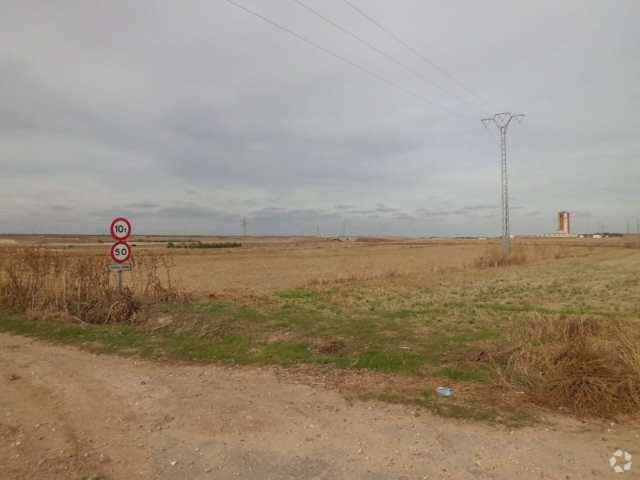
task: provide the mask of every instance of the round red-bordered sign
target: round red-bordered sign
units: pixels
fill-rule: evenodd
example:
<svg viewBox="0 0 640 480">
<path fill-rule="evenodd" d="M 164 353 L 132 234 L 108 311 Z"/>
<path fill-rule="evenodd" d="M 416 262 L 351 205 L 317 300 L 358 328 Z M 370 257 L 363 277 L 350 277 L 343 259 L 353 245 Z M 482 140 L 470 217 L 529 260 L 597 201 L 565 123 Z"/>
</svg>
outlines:
<svg viewBox="0 0 640 480">
<path fill-rule="evenodd" d="M 131 248 L 126 242 L 118 241 L 112 245 L 110 252 L 111 257 L 115 263 L 122 263 L 126 262 L 130 259 L 131 255 Z"/>
<path fill-rule="evenodd" d="M 131 236 L 132 230 L 131 222 L 127 219 L 123 217 L 118 217 L 113 220 L 110 227 L 110 231 L 113 238 L 120 241 L 123 241 L 127 239 Z"/>
</svg>

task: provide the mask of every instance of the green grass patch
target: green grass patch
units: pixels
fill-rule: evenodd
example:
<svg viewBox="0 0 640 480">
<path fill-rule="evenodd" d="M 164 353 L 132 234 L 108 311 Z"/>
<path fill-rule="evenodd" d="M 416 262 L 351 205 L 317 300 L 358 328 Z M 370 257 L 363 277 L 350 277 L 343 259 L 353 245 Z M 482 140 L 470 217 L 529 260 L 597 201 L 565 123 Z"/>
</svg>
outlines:
<svg viewBox="0 0 640 480">
<path fill-rule="evenodd" d="M 230 302 L 216 301 L 210 301 L 208 302 L 199 302 L 177 306 L 176 313 L 193 313 L 211 317 L 223 317 L 232 318 L 239 322 L 255 322 L 263 319 L 263 313 L 254 308 Z"/>
<path fill-rule="evenodd" d="M 306 302 L 310 302 L 320 300 L 321 297 L 319 292 L 314 291 L 305 289 L 290 289 L 286 290 L 283 290 L 275 293 L 274 296 L 281 299 L 289 300 L 293 300 Z"/>
<path fill-rule="evenodd" d="M 367 369 L 380 372 L 395 373 L 414 374 L 418 372 L 420 367 L 424 362 L 424 358 L 415 353 L 409 352 L 390 352 L 371 351 L 355 356 L 348 356 L 340 357 L 335 360 L 335 364 L 341 368 L 350 368 Z"/>
<path fill-rule="evenodd" d="M 311 351 L 308 346 L 302 343 L 286 342 L 274 342 L 261 348 L 257 356 L 257 360 L 261 363 L 268 364 L 275 364 L 288 366 L 300 363 L 309 363 L 313 362 L 313 356 Z"/>
</svg>

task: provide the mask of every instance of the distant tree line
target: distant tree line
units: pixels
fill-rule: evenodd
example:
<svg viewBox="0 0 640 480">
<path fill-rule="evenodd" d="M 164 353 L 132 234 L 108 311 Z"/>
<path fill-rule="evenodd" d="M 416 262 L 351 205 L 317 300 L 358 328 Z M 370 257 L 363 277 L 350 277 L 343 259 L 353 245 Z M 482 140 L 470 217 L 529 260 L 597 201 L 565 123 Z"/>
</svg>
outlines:
<svg viewBox="0 0 640 480">
<path fill-rule="evenodd" d="M 242 244 L 238 242 L 210 242 L 210 243 L 199 241 L 183 243 L 179 243 L 177 244 L 170 240 L 167 244 L 167 248 L 180 248 L 203 249 L 230 248 L 237 248 L 242 246 Z"/>
</svg>

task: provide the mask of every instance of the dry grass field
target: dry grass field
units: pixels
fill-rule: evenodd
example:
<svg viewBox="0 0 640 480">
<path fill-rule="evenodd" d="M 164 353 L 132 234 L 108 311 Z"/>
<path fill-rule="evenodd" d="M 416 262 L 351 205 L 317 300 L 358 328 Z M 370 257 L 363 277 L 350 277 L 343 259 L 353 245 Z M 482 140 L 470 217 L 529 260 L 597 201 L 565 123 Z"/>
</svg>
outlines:
<svg viewBox="0 0 640 480">
<path fill-rule="evenodd" d="M 489 240 L 461 240 L 367 239 L 351 241 L 305 237 L 139 237 L 134 240 L 135 260 L 150 256 L 166 258 L 171 265 L 171 278 L 179 289 L 197 295 L 206 295 L 217 292 L 234 290 L 239 292 L 262 293 L 316 284 L 406 276 L 429 278 L 436 272 L 470 269 L 482 259 L 492 261 L 491 256 L 497 252 L 497 242 Z M 106 237 L 34 236 L 16 236 L 0 239 L 0 248 L 4 247 L 5 256 L 16 247 L 34 247 L 63 253 L 70 258 L 86 255 L 99 256 L 108 262 L 108 249 L 112 241 Z M 575 257 L 602 250 L 611 252 L 626 246 L 630 242 L 617 239 L 591 240 L 527 239 L 516 244 L 516 253 L 521 252 L 528 256 L 526 263 L 549 260 L 566 256 Z M 240 242 L 243 248 L 197 249 L 166 249 L 167 243 L 188 244 L 196 239 L 205 243 Z"/>
<path fill-rule="evenodd" d="M 487 241 L 418 241 L 406 240 L 384 241 L 340 241 L 332 239 L 298 238 L 258 238 L 244 239 L 198 238 L 204 242 L 241 241 L 243 248 L 213 249 L 166 249 L 167 242 L 172 240 L 177 244 L 190 242 L 190 238 L 173 237 L 167 241 L 153 236 L 134 240 L 136 258 L 154 255 L 171 258 L 172 277 L 179 288 L 197 295 L 209 294 L 222 290 L 234 290 L 250 292 L 271 292 L 281 289 L 299 287 L 312 283 L 410 274 L 414 275 L 429 274 L 444 268 L 461 268 L 471 263 L 487 250 Z M 0 243 L 0 247 L 39 246 L 51 250 L 63 252 L 68 256 L 91 255 L 107 257 L 110 240 L 98 237 L 26 237 L 12 240 L 16 243 Z"/>
<path fill-rule="evenodd" d="M 454 241 L 403 239 L 346 241 L 306 238 L 135 238 L 134 274 L 127 274 L 125 293 L 116 292 L 112 274 L 106 273 L 108 240 L 104 238 L 19 237 L 6 239 L 0 246 L 2 273 L 0 292 L 5 310 L 0 321 L 0 330 L 36 336 L 97 350 L 157 359 L 234 364 L 278 365 L 324 379 L 349 396 L 413 404 L 445 415 L 481 419 L 517 425 L 532 421 L 540 407 L 586 415 L 611 417 L 636 413 L 640 407 L 640 251 L 634 239 L 517 239 L 513 256 L 507 264 L 500 261 L 497 242 L 473 240 Z M 234 248 L 167 248 L 168 241 L 177 247 L 197 241 L 207 244 L 234 241 L 243 244 Z M 444 384 L 454 387 L 455 397 L 445 400 L 433 394 L 435 386 Z M 74 280 L 84 271 L 90 271 L 82 283 Z"/>
<path fill-rule="evenodd" d="M 390 278 L 403 275 L 420 275 L 451 267 L 460 268 L 476 259 L 484 250 L 485 246 L 474 244 L 450 244 L 399 242 L 364 243 L 329 241 L 307 241 L 274 245 L 254 246 L 243 249 L 231 249 L 227 251 L 188 251 L 175 255 L 175 278 L 178 285 L 194 293 L 211 293 L 223 290 L 234 290 L 262 293 L 323 283 L 380 278 Z"/>
</svg>

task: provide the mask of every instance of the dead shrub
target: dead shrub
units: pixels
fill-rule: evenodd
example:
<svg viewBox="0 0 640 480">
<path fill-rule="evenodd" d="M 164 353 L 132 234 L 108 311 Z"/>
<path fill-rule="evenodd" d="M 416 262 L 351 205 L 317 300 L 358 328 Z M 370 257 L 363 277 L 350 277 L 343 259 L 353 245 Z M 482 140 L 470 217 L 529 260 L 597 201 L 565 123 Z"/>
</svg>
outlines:
<svg viewBox="0 0 640 480">
<path fill-rule="evenodd" d="M 35 313 L 64 313 L 88 323 L 120 323 L 132 321 L 141 303 L 145 301 L 164 302 L 180 300 L 182 295 L 170 284 L 170 264 L 164 259 L 159 259 L 152 255 L 141 256 L 136 259 L 133 272 L 121 291 L 116 288 L 113 274 L 108 271 L 109 260 L 106 255 L 80 254 L 71 255 L 44 248 L 31 247 L 7 250 L 0 261 L 0 303 L 14 309 Z M 161 272 L 167 278 L 162 281 Z"/>
<path fill-rule="evenodd" d="M 558 318 L 538 317 L 519 325 L 512 335 L 510 350 L 502 358 L 502 373 L 508 381 L 525 388 L 536 403 L 553 408 L 563 408 L 580 415 L 611 416 L 616 414 L 637 412 L 640 407 L 640 336 L 637 322 L 629 320 L 613 321 L 590 317 L 578 318 Z"/>
<path fill-rule="evenodd" d="M 182 301 L 186 299 L 186 294 L 178 290 L 172 283 L 171 272 L 175 264 L 173 257 L 161 254 L 147 254 L 138 256 L 134 260 L 134 268 L 132 272 L 133 280 L 133 287 L 137 294 L 145 298 L 158 302 L 165 303 L 169 302 Z"/>
</svg>

